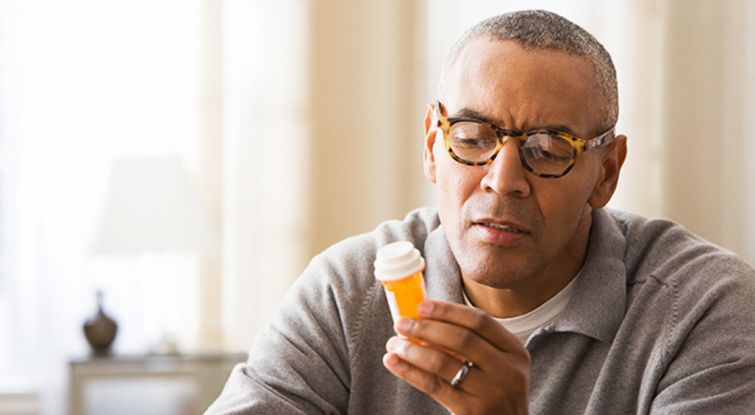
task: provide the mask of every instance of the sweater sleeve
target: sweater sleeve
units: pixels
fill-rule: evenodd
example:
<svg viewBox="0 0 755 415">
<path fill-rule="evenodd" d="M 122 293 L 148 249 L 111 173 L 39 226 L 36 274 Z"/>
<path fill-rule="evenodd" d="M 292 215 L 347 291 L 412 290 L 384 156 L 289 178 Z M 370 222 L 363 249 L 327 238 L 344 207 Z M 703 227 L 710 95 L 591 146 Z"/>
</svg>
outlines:
<svg viewBox="0 0 755 415">
<path fill-rule="evenodd" d="M 675 326 L 668 331 L 668 368 L 659 383 L 650 413 L 655 414 L 742 414 L 755 412 L 755 276 L 750 266 L 731 260 L 722 267 L 701 266 L 698 270 L 708 274 L 700 280 L 704 283 L 682 289 L 683 284 L 676 284 L 677 302 L 674 306 L 674 316 Z M 685 303 L 684 298 L 695 298 L 694 302 L 689 301 Z M 696 290 L 698 295 L 689 295 L 691 290 Z"/>
<path fill-rule="evenodd" d="M 350 346 L 348 337 L 355 331 L 347 325 L 358 322 L 360 312 L 369 297 L 374 297 L 372 284 L 358 283 L 357 275 L 345 276 L 342 268 L 319 256 L 314 259 L 286 296 L 270 326 L 255 339 L 247 363 L 239 365 L 233 370 L 220 396 L 205 413 L 210 415 L 253 414 L 343 414 L 347 412 L 350 378 L 349 364 Z M 360 289 L 364 295 L 354 295 Z"/>
</svg>

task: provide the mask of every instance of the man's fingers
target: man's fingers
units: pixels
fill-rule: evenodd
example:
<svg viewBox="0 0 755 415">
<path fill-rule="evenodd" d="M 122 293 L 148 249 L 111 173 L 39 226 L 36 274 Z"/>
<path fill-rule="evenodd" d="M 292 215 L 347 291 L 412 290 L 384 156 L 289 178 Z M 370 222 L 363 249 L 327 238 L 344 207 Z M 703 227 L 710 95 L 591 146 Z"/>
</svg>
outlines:
<svg viewBox="0 0 755 415">
<path fill-rule="evenodd" d="M 428 300 L 421 303 L 418 308 L 420 317 L 433 320 L 442 321 L 458 326 L 466 327 L 479 335 L 503 351 L 516 351 L 521 349 L 521 344 L 517 337 L 508 331 L 502 328 L 502 326 L 489 315 L 483 311 L 475 308 L 460 304 Z"/>
<path fill-rule="evenodd" d="M 396 326 L 397 332 L 407 338 L 392 337 L 386 346 L 388 353 L 384 356 L 383 363 L 390 372 L 433 398 L 454 413 L 491 413 L 491 408 L 497 408 L 495 413 L 501 413 L 502 404 L 526 404 L 530 357 L 517 338 L 486 313 L 467 306 L 433 301 L 426 301 L 420 304 L 419 319 L 400 318 Z M 452 387 L 449 382 L 458 374 L 463 378 L 457 388 Z M 467 359 L 472 362 L 474 366 L 462 366 Z"/>
<path fill-rule="evenodd" d="M 399 334 L 428 343 L 447 351 L 462 360 L 470 360 L 484 369 L 489 358 L 498 355 L 503 351 L 477 334 L 465 328 L 444 322 L 426 319 L 415 320 L 411 319 L 401 319 L 396 327 Z"/>
<path fill-rule="evenodd" d="M 404 361 L 428 373 L 436 375 L 449 384 L 465 362 L 429 345 L 421 345 L 396 336 L 394 336 L 386 343 L 386 350 L 390 353 L 396 354 Z M 460 385 L 461 389 L 473 395 L 479 395 L 490 391 L 488 386 L 491 386 L 489 382 L 484 382 L 482 377 L 472 373 L 481 370 L 475 366 L 467 370 L 469 372 Z"/>
<path fill-rule="evenodd" d="M 383 358 L 383 365 L 393 374 L 424 393 L 432 397 L 442 405 L 454 413 L 458 412 L 462 409 L 458 406 L 465 401 L 464 392 L 458 389 L 454 389 L 444 380 L 437 376 L 427 372 L 403 360 L 397 354 L 388 352 Z"/>
</svg>

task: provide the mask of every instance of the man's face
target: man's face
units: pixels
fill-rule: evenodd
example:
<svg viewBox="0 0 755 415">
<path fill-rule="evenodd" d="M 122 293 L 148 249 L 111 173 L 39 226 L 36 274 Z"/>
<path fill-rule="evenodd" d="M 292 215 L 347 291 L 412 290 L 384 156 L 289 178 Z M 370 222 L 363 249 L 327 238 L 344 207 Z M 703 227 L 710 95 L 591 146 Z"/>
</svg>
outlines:
<svg viewBox="0 0 755 415">
<path fill-rule="evenodd" d="M 426 118 L 425 175 L 436 184 L 439 215 L 447 238 L 465 278 L 496 288 L 516 288 L 524 285 L 545 286 L 564 273 L 574 274 L 580 267 L 585 253 L 591 221 L 591 207 L 601 207 L 608 201 L 615 187 L 620 161 L 614 173 L 610 165 L 611 151 L 593 150 L 581 154 L 570 172 L 561 178 L 540 178 L 528 172 L 520 161 L 516 140 L 508 140 L 492 164 L 484 166 L 467 166 L 454 161 L 446 152 L 441 132 Z M 551 127 L 568 128 L 573 135 L 589 139 L 601 133 L 601 102 L 594 88 L 593 69 L 589 61 L 563 52 L 543 49 L 525 49 L 513 42 L 476 39 L 467 44 L 455 64 L 445 75 L 440 99 L 446 116 L 466 116 L 472 114 L 483 116 L 505 129 L 520 131 Z"/>
</svg>

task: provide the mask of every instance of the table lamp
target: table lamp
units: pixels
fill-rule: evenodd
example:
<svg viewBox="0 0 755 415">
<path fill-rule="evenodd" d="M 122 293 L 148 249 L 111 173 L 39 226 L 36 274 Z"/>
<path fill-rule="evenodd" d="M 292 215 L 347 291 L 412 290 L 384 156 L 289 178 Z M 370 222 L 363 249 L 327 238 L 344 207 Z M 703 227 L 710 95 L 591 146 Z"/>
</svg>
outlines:
<svg viewBox="0 0 755 415">
<path fill-rule="evenodd" d="M 126 157 L 116 160 L 112 167 L 103 218 L 95 242 L 95 254 L 139 254 L 159 252 L 190 252 L 202 255 L 213 254 L 217 244 L 217 234 L 208 214 L 200 202 L 198 188 L 191 182 L 178 157 Z"/>
</svg>

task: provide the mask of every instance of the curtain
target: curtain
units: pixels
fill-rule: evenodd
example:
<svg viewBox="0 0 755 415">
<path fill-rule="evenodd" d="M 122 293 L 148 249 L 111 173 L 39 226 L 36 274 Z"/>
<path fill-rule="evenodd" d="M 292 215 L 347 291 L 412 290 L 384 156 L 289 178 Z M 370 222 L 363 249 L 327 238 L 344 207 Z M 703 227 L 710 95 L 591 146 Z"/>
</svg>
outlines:
<svg viewBox="0 0 755 415">
<path fill-rule="evenodd" d="M 341 238 L 368 230 L 386 218 L 399 218 L 423 200 L 421 164 L 423 68 L 421 3 L 396 0 L 376 2 L 354 2 L 349 0 L 252 2 L 230 0 L 225 3 L 225 152 L 223 322 L 228 346 L 248 349 L 252 339 L 269 321 L 283 294 L 303 269 L 311 257 Z"/>
<path fill-rule="evenodd" d="M 3 266 L 0 312 L 0 377 L 24 377 L 41 392 L 43 414 L 65 414 L 66 369 L 69 358 L 89 353 L 80 325 L 95 312 L 95 289 L 104 289 L 106 311 L 120 323 L 115 348 L 121 353 L 141 353 L 155 343 L 162 329 L 154 315 L 156 309 L 167 309 L 191 318 L 169 319 L 170 330 L 185 339 L 196 333 L 197 267 L 192 259 L 159 256 L 111 258 L 98 256 L 93 251 L 94 239 L 102 212 L 110 166 L 115 159 L 124 155 L 180 155 L 194 180 L 199 173 L 199 148 L 200 48 L 195 46 L 201 34 L 199 1 L 141 1 L 123 2 L 23 0 L 3 0 L 1 13 L 0 74 L 2 81 L 0 116 L 2 218 Z"/>
</svg>

